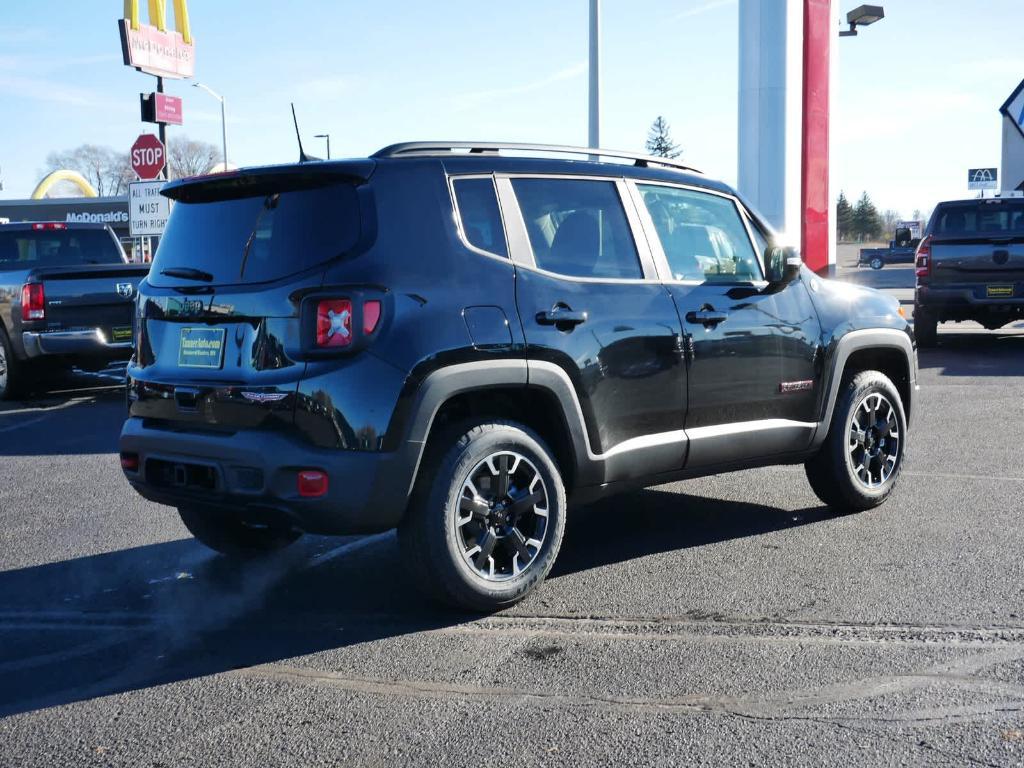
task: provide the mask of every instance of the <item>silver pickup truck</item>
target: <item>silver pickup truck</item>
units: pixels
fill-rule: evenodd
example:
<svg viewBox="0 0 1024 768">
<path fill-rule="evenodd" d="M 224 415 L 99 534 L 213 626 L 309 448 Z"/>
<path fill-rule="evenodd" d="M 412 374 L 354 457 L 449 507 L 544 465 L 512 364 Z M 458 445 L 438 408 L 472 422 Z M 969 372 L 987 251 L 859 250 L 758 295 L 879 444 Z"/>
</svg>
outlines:
<svg viewBox="0 0 1024 768">
<path fill-rule="evenodd" d="M 916 281 L 914 322 L 919 347 L 933 346 L 937 341 L 937 323 L 944 321 L 974 320 L 991 331 L 1024 318 L 1024 198 L 1015 196 L 943 202 L 936 207 L 917 250 L 915 263 Z"/>
<path fill-rule="evenodd" d="M 130 357 L 133 346 L 133 308 L 137 285 L 147 274 L 150 266 L 129 264 L 115 235 L 106 225 L 53 222 L 0 224 L 0 399 L 17 396 L 45 376 L 72 365 L 88 369 L 99 369 L 116 360 Z"/>
</svg>

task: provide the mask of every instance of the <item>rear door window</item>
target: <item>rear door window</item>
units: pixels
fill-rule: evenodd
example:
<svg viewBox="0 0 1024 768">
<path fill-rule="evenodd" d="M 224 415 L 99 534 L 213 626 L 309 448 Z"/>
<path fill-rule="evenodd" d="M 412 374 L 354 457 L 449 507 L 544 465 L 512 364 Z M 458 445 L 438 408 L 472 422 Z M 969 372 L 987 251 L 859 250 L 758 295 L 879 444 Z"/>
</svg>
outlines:
<svg viewBox="0 0 1024 768">
<path fill-rule="evenodd" d="M 972 202 L 941 205 L 934 215 L 932 234 L 940 236 L 955 237 L 988 236 L 1024 236 L 1024 201 L 999 201 Z"/>
<path fill-rule="evenodd" d="M 537 267 L 549 271 L 572 277 L 639 279 L 643 277 L 636 247 L 616 184 L 612 181 L 563 179 L 515 178 L 512 183 L 525 223 Z"/>
<path fill-rule="evenodd" d="M 165 269 L 189 268 L 209 273 L 214 284 L 260 283 L 275 280 L 304 270 L 342 255 L 356 243 L 359 235 L 359 207 L 355 188 L 346 183 L 334 183 L 314 188 L 279 191 L 263 188 L 259 194 L 222 199 L 178 200 L 175 204 L 157 252 L 149 281 L 155 285 L 179 284 L 180 279 L 160 275 Z"/>
<path fill-rule="evenodd" d="M 754 282 L 762 279 L 761 267 L 744 222 L 734 202 L 728 198 L 693 190 L 659 185 L 638 184 L 638 188 L 653 222 L 666 257 L 673 279 L 717 283 Z"/>
<path fill-rule="evenodd" d="M 508 253 L 503 225 L 493 180 L 488 178 L 456 179 L 453 184 L 457 207 L 465 238 L 473 247 L 507 258 Z"/>
<path fill-rule="evenodd" d="M 124 264 L 120 249 L 112 237 L 106 230 L 98 229 L 72 230 L 66 229 L 44 229 L 40 230 L 22 230 L 0 231 L 0 269 L 11 269 L 99 264 Z"/>
</svg>

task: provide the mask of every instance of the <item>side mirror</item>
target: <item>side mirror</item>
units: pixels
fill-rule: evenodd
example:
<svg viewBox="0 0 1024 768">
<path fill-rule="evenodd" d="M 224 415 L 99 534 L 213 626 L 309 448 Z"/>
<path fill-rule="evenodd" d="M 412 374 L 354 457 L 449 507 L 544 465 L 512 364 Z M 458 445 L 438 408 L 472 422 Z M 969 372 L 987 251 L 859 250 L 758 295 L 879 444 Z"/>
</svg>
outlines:
<svg viewBox="0 0 1024 768">
<path fill-rule="evenodd" d="M 798 277 L 803 263 L 798 249 L 791 247 L 769 247 L 765 253 L 766 276 L 769 284 L 779 286 L 787 285 Z"/>
</svg>

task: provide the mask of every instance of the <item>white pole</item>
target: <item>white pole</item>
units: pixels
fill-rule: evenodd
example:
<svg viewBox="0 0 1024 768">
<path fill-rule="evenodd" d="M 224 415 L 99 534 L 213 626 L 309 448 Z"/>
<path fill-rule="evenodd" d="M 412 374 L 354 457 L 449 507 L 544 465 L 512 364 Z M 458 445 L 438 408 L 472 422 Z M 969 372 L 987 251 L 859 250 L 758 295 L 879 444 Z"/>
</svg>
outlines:
<svg viewBox="0 0 1024 768">
<path fill-rule="evenodd" d="M 600 147 L 600 0 L 590 0 L 589 25 L 589 118 L 588 147 Z"/>
<path fill-rule="evenodd" d="M 222 139 L 223 157 L 224 171 L 228 171 L 228 156 L 226 130 L 226 110 L 225 99 L 221 96 L 222 128 Z"/>
</svg>

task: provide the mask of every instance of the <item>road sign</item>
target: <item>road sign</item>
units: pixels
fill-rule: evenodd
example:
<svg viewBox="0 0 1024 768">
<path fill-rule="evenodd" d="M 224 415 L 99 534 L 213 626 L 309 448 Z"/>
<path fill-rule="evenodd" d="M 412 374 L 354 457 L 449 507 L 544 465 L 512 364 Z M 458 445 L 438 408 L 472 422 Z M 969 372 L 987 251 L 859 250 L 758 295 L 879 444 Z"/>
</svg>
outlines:
<svg viewBox="0 0 1024 768">
<path fill-rule="evenodd" d="M 167 95 L 158 92 L 146 94 L 140 94 L 141 118 L 144 122 L 162 124 L 183 125 L 182 98 Z"/>
<path fill-rule="evenodd" d="M 157 137 L 151 134 L 141 134 L 132 146 L 130 158 L 132 168 L 141 180 L 153 180 L 159 177 L 166 163 L 166 152 L 164 146 Z"/>
<path fill-rule="evenodd" d="M 170 200 L 160 194 L 160 190 L 166 182 L 162 180 L 152 181 L 133 182 L 129 184 L 129 229 L 131 237 L 152 236 L 159 236 L 163 234 L 170 211 Z"/>
<path fill-rule="evenodd" d="M 997 174 L 998 172 L 996 168 L 979 168 L 977 169 L 969 169 L 968 174 L 968 190 L 997 189 Z"/>
</svg>

